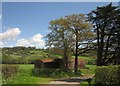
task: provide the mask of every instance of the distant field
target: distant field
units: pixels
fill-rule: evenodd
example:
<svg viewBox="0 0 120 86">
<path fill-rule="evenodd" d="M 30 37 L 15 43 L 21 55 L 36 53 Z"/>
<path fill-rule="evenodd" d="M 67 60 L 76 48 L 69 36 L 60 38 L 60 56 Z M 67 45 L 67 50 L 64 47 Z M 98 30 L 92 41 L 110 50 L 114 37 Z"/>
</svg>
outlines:
<svg viewBox="0 0 120 86">
<path fill-rule="evenodd" d="M 95 59 L 93 57 L 89 56 L 90 57 L 86 56 L 78 56 L 78 60 L 79 59 L 87 61 L 95 61 Z M 72 58 L 75 58 L 75 56 L 72 56 Z"/>
<path fill-rule="evenodd" d="M 5 81 L 5 84 L 43 84 L 47 83 L 53 79 L 49 78 L 41 78 L 43 77 L 39 78 L 41 77 L 36 77 L 32 75 L 31 71 L 34 67 L 34 65 L 26 64 L 24 65 L 19 65 L 21 71 L 19 72 L 21 73 L 19 73 L 14 76 L 10 78 Z"/>
<path fill-rule="evenodd" d="M 94 58 L 85 56 L 80 56 L 77 58 L 82 59 L 83 59 L 87 61 L 96 60 Z"/>
</svg>

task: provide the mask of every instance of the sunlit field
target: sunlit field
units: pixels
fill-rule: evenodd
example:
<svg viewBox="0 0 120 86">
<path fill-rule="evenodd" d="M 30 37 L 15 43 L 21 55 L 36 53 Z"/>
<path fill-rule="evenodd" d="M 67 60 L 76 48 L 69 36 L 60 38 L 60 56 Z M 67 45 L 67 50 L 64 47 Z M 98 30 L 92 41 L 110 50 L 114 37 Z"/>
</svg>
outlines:
<svg viewBox="0 0 120 86">
<path fill-rule="evenodd" d="M 32 74 L 32 70 L 34 67 L 34 65 L 26 64 L 22 64 L 24 65 L 19 65 L 20 72 L 6 80 L 3 80 L 4 84 L 45 84 L 52 80 L 53 79 L 49 78 L 37 77 Z"/>
</svg>

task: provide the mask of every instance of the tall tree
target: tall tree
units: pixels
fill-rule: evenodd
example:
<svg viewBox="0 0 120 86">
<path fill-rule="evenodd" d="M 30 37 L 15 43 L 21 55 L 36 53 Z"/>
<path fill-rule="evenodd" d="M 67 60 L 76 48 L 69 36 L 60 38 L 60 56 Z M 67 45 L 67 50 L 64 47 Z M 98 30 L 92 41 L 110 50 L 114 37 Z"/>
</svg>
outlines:
<svg viewBox="0 0 120 86">
<path fill-rule="evenodd" d="M 52 31 L 46 36 L 48 40 L 47 41 L 47 45 L 53 45 L 55 47 L 63 48 L 64 52 L 65 63 L 66 68 L 68 68 L 68 61 L 67 63 L 68 59 L 67 57 L 70 49 L 71 50 L 72 50 L 74 54 L 75 58 L 74 70 L 75 68 L 74 72 L 78 72 L 78 55 L 90 49 L 88 49 L 88 44 L 90 40 L 91 40 L 94 35 L 91 29 L 92 28 L 92 24 L 91 23 L 87 21 L 86 16 L 83 14 L 72 14 L 74 15 L 70 15 L 63 18 L 61 18 L 57 20 L 52 21 L 51 20 L 49 29 Z M 87 43 L 85 44 L 82 42 L 87 41 Z"/>
<path fill-rule="evenodd" d="M 61 19 L 54 20 L 50 22 L 50 25 L 49 30 L 51 31 L 48 35 L 47 33 L 46 40 L 46 45 L 49 46 L 54 46 L 54 48 L 59 48 L 63 50 L 63 54 L 65 66 L 66 69 L 68 69 L 68 62 L 69 48 L 70 48 L 72 39 L 71 40 L 72 34 L 71 35 L 70 31 L 68 31 L 69 26 L 68 25 L 68 20 L 65 18 L 59 18 Z"/>
<path fill-rule="evenodd" d="M 95 28 L 97 35 L 97 64 L 98 66 L 107 65 L 113 63 L 113 64 L 117 64 L 119 62 L 115 62 L 118 60 L 118 53 L 120 53 L 120 40 L 119 42 L 120 38 L 120 9 L 117 8 L 119 7 L 114 6 L 113 7 L 111 2 L 110 4 L 102 7 L 97 7 L 97 9 L 93 11 L 90 14 L 89 12 L 89 17 L 90 21 L 92 21 L 95 27 Z"/>
<path fill-rule="evenodd" d="M 74 72 L 78 72 L 78 58 L 79 54 L 80 54 L 88 50 L 88 45 L 86 46 L 84 46 L 84 48 L 80 48 L 80 46 L 83 47 L 83 43 L 85 41 L 92 40 L 90 39 L 94 36 L 92 30 L 91 31 L 92 25 L 89 21 L 88 22 L 85 15 L 83 14 L 74 14 L 72 15 L 66 16 L 67 19 L 69 23 L 68 22 L 69 26 L 69 29 L 72 33 L 74 37 L 73 46 L 74 44 L 73 49 L 74 50 L 72 50 L 74 54 L 75 58 L 75 62 L 74 67 L 75 68 Z"/>
</svg>

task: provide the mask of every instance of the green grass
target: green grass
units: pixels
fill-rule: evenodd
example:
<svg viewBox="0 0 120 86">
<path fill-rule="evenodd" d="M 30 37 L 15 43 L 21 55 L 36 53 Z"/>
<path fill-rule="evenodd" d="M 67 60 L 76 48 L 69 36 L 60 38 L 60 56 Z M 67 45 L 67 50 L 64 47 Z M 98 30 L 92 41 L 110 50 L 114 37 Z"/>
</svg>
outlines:
<svg viewBox="0 0 120 86">
<path fill-rule="evenodd" d="M 79 59 L 82 59 L 86 61 L 94 61 L 95 59 L 91 57 L 85 56 L 78 56 Z M 71 56 L 74 58 L 75 58 L 75 56 Z"/>
<path fill-rule="evenodd" d="M 80 81 L 80 86 L 95 86 L 93 85 L 95 84 L 93 80 L 91 83 L 91 85 L 88 85 L 90 84 L 86 81 L 82 81 L 81 83 Z"/>
<path fill-rule="evenodd" d="M 83 76 L 84 75 L 94 75 L 95 73 L 95 69 L 98 67 L 95 65 L 86 65 L 87 68 L 90 68 L 88 69 L 80 69 Z M 88 85 L 90 84 L 86 81 L 84 81 L 80 82 L 80 86 L 94 86 L 95 82 L 94 84 L 94 78 L 91 82 L 91 85 Z"/>
<path fill-rule="evenodd" d="M 27 64 L 25 65 L 19 65 L 20 71 L 20 73 L 19 73 L 14 76 L 10 78 L 5 81 L 6 84 L 43 84 L 47 83 L 53 79 L 50 78 L 46 78 L 40 77 L 42 78 L 33 76 L 31 71 L 34 67 L 34 65 L 31 65 Z"/>
<path fill-rule="evenodd" d="M 84 56 L 80 56 L 77 58 L 84 59 L 86 61 L 87 61 L 96 60 L 91 57 Z"/>
<path fill-rule="evenodd" d="M 2 82 L 2 74 L 0 69 L 0 86 L 1 86 Z"/>
<path fill-rule="evenodd" d="M 80 81 L 80 86 L 89 86 L 87 81 L 82 81 L 81 83 Z"/>
<path fill-rule="evenodd" d="M 54 79 L 50 78 L 40 77 L 33 76 L 32 72 L 31 71 L 34 67 L 34 65 L 26 64 L 22 65 L 19 65 L 20 72 L 14 76 L 10 78 L 5 81 L 6 84 L 46 84 L 50 82 L 50 81 Z M 87 65 L 85 66 L 90 68 L 88 69 L 80 69 L 83 76 L 84 73 L 85 74 L 93 75 L 95 72 L 96 65 Z M 88 83 L 84 81 L 80 83 L 82 83 L 82 85 L 81 86 L 85 84 L 86 84 Z"/>
<path fill-rule="evenodd" d="M 19 73 L 14 76 L 10 78 L 5 81 L 6 84 L 43 84 L 47 83 L 52 80 L 54 80 L 50 78 L 36 77 L 32 75 L 31 71 L 34 67 L 34 65 L 31 65 L 27 64 L 25 65 L 19 65 L 20 71 L 20 73 Z M 88 69 L 80 69 L 82 74 L 94 74 L 94 71 L 96 67 L 95 65 L 87 65 L 85 66 L 90 68 Z"/>
<path fill-rule="evenodd" d="M 91 75 L 95 74 L 95 70 L 97 66 L 95 65 L 86 65 L 86 68 L 82 69 L 80 69 L 80 70 L 82 74 L 82 75 L 87 74 L 87 75 Z M 85 69 L 88 68 L 90 69 Z"/>
</svg>

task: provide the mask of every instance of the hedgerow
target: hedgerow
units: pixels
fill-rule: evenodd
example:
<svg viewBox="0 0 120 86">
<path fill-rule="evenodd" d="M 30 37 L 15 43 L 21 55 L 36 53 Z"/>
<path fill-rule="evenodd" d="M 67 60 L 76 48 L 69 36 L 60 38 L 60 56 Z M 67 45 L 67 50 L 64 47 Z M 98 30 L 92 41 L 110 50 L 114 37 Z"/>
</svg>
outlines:
<svg viewBox="0 0 120 86">
<path fill-rule="evenodd" d="M 19 66 L 17 65 L 5 65 L 7 64 L 4 65 L 3 63 L 2 68 L 2 78 L 5 79 L 6 79 L 16 74 L 19 70 Z"/>
<path fill-rule="evenodd" d="M 77 76 L 81 76 L 81 72 L 80 71 L 77 73 L 75 73 L 71 70 L 67 70 L 67 71 L 64 69 L 44 69 L 37 68 L 33 69 L 33 74 L 40 77 L 46 77 L 55 78 L 68 77 Z"/>
<path fill-rule="evenodd" d="M 116 85 L 114 86 L 119 86 L 120 84 L 120 64 L 119 66 L 115 65 L 113 66 L 107 66 L 97 67 L 95 73 L 95 80 L 96 86 L 100 85 L 100 86 L 104 85 L 109 86 Z"/>
</svg>

